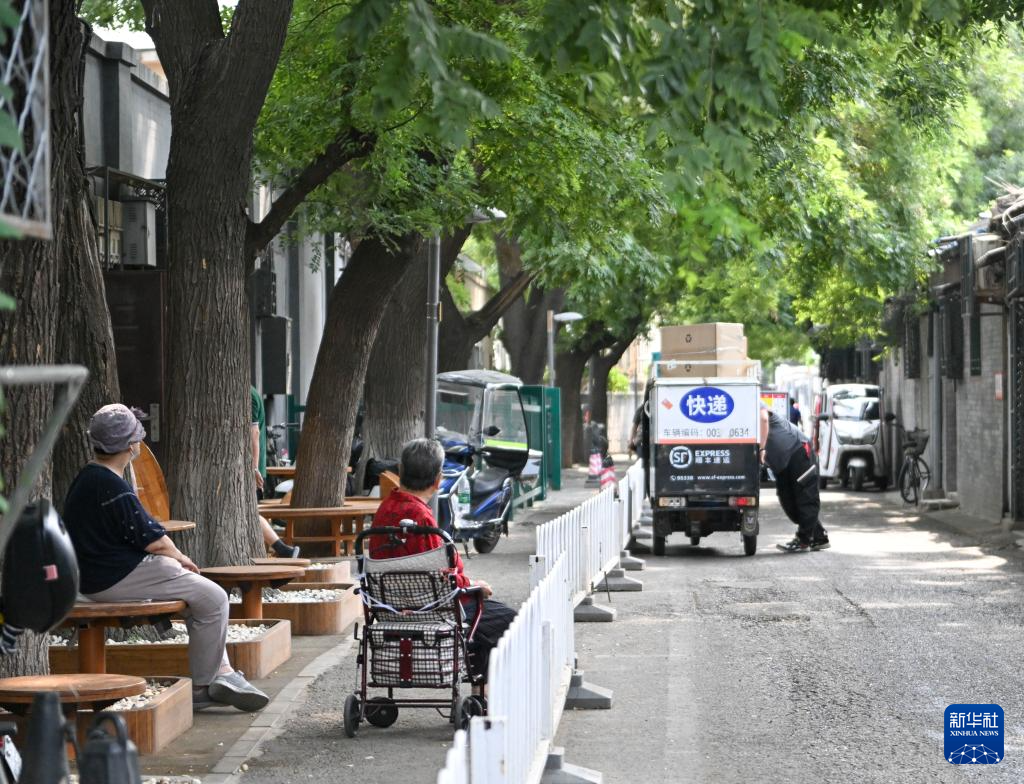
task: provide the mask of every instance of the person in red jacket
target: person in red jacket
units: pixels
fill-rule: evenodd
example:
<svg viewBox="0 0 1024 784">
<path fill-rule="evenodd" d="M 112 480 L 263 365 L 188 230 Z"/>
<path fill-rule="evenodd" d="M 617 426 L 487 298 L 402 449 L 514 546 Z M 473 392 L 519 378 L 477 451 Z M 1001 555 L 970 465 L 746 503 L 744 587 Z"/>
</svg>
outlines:
<svg viewBox="0 0 1024 784">
<path fill-rule="evenodd" d="M 399 464 L 399 488 L 393 491 L 381 504 L 374 517 L 371 528 L 398 526 L 402 520 L 410 520 L 420 526 L 438 527 L 428 502 L 441 485 L 444 450 L 438 441 L 419 437 L 404 445 Z M 477 587 L 482 590 L 483 612 L 472 641 L 469 645 L 469 664 L 474 676 L 485 680 L 490 652 L 516 616 L 516 612 L 505 604 L 491 598 L 493 591 L 485 581 L 470 579 L 465 573 L 461 556 L 455 552 L 455 575 L 458 586 L 463 588 Z M 368 537 L 370 558 L 383 559 L 411 555 L 435 549 L 443 545 L 442 537 L 435 535 L 416 534 L 405 537 L 404 541 L 396 541 L 382 535 Z"/>
</svg>

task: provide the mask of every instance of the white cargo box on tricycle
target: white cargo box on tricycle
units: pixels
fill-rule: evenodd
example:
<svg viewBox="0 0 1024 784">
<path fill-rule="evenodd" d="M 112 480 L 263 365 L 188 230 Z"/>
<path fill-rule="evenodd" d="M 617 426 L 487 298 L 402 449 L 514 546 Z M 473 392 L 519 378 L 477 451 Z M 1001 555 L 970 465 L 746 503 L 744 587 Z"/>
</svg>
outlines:
<svg viewBox="0 0 1024 784">
<path fill-rule="evenodd" d="M 701 378 L 657 378 L 649 389 L 645 407 L 649 420 L 648 486 L 653 513 L 653 553 L 664 556 L 667 537 L 675 531 L 688 534 L 691 545 L 698 545 L 702 537 L 718 531 L 740 532 L 746 555 L 754 555 L 757 543 L 760 473 L 759 451 L 760 383 L 753 368 L 750 376 Z"/>
</svg>

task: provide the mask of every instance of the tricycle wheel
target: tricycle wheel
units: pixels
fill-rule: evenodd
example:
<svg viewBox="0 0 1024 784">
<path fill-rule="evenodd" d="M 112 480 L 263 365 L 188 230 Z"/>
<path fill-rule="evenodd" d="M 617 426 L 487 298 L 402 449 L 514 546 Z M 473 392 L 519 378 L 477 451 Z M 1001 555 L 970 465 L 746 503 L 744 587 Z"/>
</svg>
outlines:
<svg viewBox="0 0 1024 784">
<path fill-rule="evenodd" d="M 485 715 L 485 709 L 483 704 L 477 696 L 468 696 L 461 699 L 458 706 L 457 715 L 455 724 L 457 729 L 468 730 L 471 718 L 475 716 L 480 716 Z"/>
<path fill-rule="evenodd" d="M 360 721 L 361 707 L 359 697 L 355 694 L 349 694 L 345 700 L 343 710 L 343 723 L 346 736 L 350 738 L 355 738 Z"/>
<path fill-rule="evenodd" d="M 375 697 L 368 700 L 365 713 L 367 721 L 372 725 L 382 728 L 388 727 L 394 724 L 398 717 L 398 708 L 394 700 L 386 697 Z"/>
<path fill-rule="evenodd" d="M 865 475 L 864 469 L 860 467 L 855 467 L 850 469 L 850 482 L 853 490 L 859 492 L 863 490 Z"/>
<path fill-rule="evenodd" d="M 689 539 L 691 546 L 699 546 L 702 536 L 690 536 Z"/>
<path fill-rule="evenodd" d="M 742 535 L 745 556 L 752 556 L 756 553 L 757 545 L 757 534 L 753 535 Z"/>
<path fill-rule="evenodd" d="M 828 486 L 828 478 L 823 476 L 819 476 L 818 481 L 819 490 L 826 490 Z"/>
<path fill-rule="evenodd" d="M 655 534 L 652 540 L 652 551 L 655 556 L 664 556 L 666 548 L 666 537 Z"/>
<path fill-rule="evenodd" d="M 490 553 L 496 546 L 500 540 L 501 532 L 501 528 L 494 527 L 485 535 L 473 539 L 473 546 L 477 553 L 482 554 Z"/>
</svg>

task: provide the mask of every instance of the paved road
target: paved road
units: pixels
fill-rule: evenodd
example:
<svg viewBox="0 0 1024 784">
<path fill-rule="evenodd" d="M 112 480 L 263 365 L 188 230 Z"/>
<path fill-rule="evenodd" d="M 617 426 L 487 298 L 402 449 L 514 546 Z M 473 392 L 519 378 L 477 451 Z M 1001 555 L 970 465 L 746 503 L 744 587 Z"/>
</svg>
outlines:
<svg viewBox="0 0 1024 784">
<path fill-rule="evenodd" d="M 781 554 L 773 547 L 793 534 L 767 491 L 759 554 L 743 558 L 738 535 L 716 534 L 694 549 L 680 536 L 671 538 L 666 558 L 649 558 L 642 593 L 614 595 L 620 618 L 612 624 L 577 625 L 578 652 L 589 681 L 615 689 L 615 707 L 612 711 L 567 713 L 558 734 L 569 761 L 603 771 L 606 782 L 891 782 L 958 781 L 968 775 L 999 782 L 1024 781 L 1024 639 L 1021 602 L 1024 571 L 1016 553 L 983 551 L 952 534 L 930 532 L 892 502 L 893 495 L 825 493 L 824 517 L 834 542 L 831 551 L 798 555 Z M 433 783 L 452 735 L 449 726 L 437 715 L 407 713 L 390 729 L 365 728 L 355 741 L 343 737 L 340 704 L 353 685 L 355 668 L 351 661 L 317 680 L 307 707 L 250 767 L 242 784 L 324 781 Z M 1001 704 L 1007 715 L 1007 761 L 980 769 L 955 768 L 942 760 L 943 708 L 953 702 Z M 492 581 L 501 597 L 518 604 L 527 592 L 526 557 L 532 550 L 533 527 L 524 524 L 492 554 L 471 559 L 466 571 Z"/>
<path fill-rule="evenodd" d="M 824 523 L 833 537 L 831 551 L 788 555 L 773 549 L 793 532 L 767 492 L 759 554 L 744 559 L 737 535 L 715 534 L 695 549 L 681 536 L 671 538 L 665 558 L 648 557 L 644 593 L 615 596 L 621 619 L 612 624 L 578 626 L 578 651 L 590 681 L 615 689 L 613 711 L 566 714 L 558 741 L 567 748 L 568 761 L 602 770 L 606 782 L 891 782 L 960 781 L 966 776 L 1001 782 L 1024 781 L 1024 631 L 1022 627 L 1022 566 L 1016 553 L 983 551 L 956 536 L 928 531 L 893 501 L 894 495 L 836 493 L 823 494 Z M 943 711 L 947 704 L 998 702 L 1006 712 L 1006 761 L 996 766 L 956 768 L 943 760 Z"/>
</svg>

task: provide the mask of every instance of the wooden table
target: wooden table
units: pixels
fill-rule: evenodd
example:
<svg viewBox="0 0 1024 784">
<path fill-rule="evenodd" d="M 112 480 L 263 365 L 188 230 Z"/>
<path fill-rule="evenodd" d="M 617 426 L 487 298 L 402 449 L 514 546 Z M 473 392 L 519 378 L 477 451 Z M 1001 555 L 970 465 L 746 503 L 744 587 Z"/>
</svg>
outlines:
<svg viewBox="0 0 1024 784">
<path fill-rule="evenodd" d="M 183 611 L 187 604 L 180 600 L 165 601 L 99 602 L 77 602 L 65 620 L 74 622 L 78 629 L 78 666 L 81 673 L 96 674 L 106 673 L 106 628 L 125 627 L 158 620 Z"/>
<path fill-rule="evenodd" d="M 348 542 L 353 542 L 365 525 L 366 518 L 373 517 L 380 505 L 382 499 L 346 499 L 341 507 L 299 507 L 279 506 L 261 507 L 261 514 L 276 520 L 282 520 L 285 524 L 285 531 L 281 538 L 289 545 L 293 546 L 305 542 L 327 542 L 331 544 L 333 557 L 340 557 L 342 543 L 346 544 L 346 555 Z M 327 520 L 330 526 L 330 535 L 295 535 L 294 525 L 297 520 Z"/>
<path fill-rule="evenodd" d="M 176 533 L 194 529 L 197 527 L 195 522 L 172 520 L 161 521 L 160 524 L 169 533 Z"/>
<path fill-rule="evenodd" d="M 210 567 L 201 570 L 201 574 L 219 585 L 228 592 L 233 588 L 239 588 L 242 595 L 242 617 L 248 619 L 263 619 L 262 588 L 267 587 L 280 587 L 302 576 L 305 570 L 301 566 L 250 565 L 250 566 L 232 566 Z"/>
<path fill-rule="evenodd" d="M 73 716 L 80 706 L 96 709 L 102 709 L 126 697 L 138 696 L 146 690 L 146 682 L 143 678 L 135 676 L 100 674 L 74 674 L 70 675 L 24 676 L 0 680 L 0 704 L 16 713 L 24 714 L 39 692 L 56 692 L 66 715 Z"/>
<path fill-rule="evenodd" d="M 251 559 L 253 565 L 286 566 L 293 566 L 307 568 L 312 564 L 312 559 L 304 558 L 265 557 L 256 557 Z"/>
<path fill-rule="evenodd" d="M 296 471 L 296 465 L 290 465 L 288 466 L 267 466 L 266 471 L 267 475 L 285 479 L 294 478 Z M 347 473 L 352 473 L 352 467 L 347 465 L 346 470 Z"/>
</svg>

